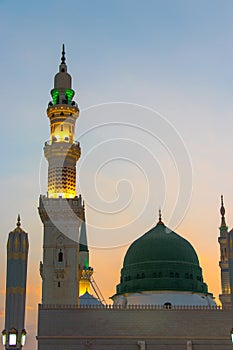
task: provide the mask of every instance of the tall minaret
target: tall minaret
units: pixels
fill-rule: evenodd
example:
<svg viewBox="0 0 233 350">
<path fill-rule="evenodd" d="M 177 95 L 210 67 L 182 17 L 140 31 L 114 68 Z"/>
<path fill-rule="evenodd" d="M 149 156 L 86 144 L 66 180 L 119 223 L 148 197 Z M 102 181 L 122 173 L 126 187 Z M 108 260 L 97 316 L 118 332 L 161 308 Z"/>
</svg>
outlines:
<svg viewBox="0 0 233 350">
<path fill-rule="evenodd" d="M 222 304 L 223 308 L 231 307 L 231 298 L 230 289 L 229 274 L 228 253 L 228 228 L 225 221 L 225 210 L 223 200 L 223 196 L 221 196 L 221 206 L 220 210 L 221 218 L 221 224 L 219 229 L 220 231 L 220 236 L 218 237 L 218 241 L 220 245 L 220 260 L 219 264 L 221 271 L 221 280 L 222 294 L 219 295 L 219 298 Z"/>
<path fill-rule="evenodd" d="M 77 105 L 73 100 L 74 92 L 72 89 L 72 81 L 71 77 L 67 72 L 64 44 L 63 46 L 61 61 L 59 68 L 59 72 L 55 75 L 54 83 L 54 87 L 51 91 L 52 101 L 48 104 L 47 114 L 50 121 L 50 140 L 44 144 L 44 153 L 48 163 L 48 187 L 47 196 L 40 196 L 39 207 L 39 214 L 44 225 L 43 260 L 40 265 L 40 271 L 42 279 L 42 304 L 78 304 L 79 284 L 79 230 L 81 223 L 84 218 L 84 209 L 81 195 L 76 197 L 76 165 L 81 153 L 79 143 L 74 141 L 75 123 L 79 115 L 79 110 Z"/>
<path fill-rule="evenodd" d="M 21 229 L 20 216 L 18 216 L 17 227 L 11 232 L 9 234 L 7 245 L 7 268 L 6 291 L 5 316 L 5 328 L 2 333 L 3 339 L 3 344 L 7 350 L 13 349 L 16 350 L 20 350 L 25 343 L 26 337 L 26 332 L 24 328 L 25 310 L 26 290 L 27 268 L 28 250 L 29 246 L 28 239 L 28 234 Z"/>
</svg>

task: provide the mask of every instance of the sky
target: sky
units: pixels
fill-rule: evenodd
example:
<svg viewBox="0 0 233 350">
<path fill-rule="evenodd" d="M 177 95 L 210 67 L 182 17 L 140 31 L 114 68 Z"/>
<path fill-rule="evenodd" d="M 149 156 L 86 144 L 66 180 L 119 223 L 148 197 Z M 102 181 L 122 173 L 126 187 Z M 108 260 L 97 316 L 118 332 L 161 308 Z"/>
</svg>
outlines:
<svg viewBox="0 0 233 350">
<path fill-rule="evenodd" d="M 47 164 L 43 157 L 43 144 L 49 137 L 49 124 L 46 113 L 54 78 L 60 62 L 62 44 L 65 43 L 68 70 L 72 76 L 75 99 L 79 103 L 80 115 L 76 125 L 76 138 L 81 142 L 82 154 L 78 167 L 78 190 L 85 200 L 91 263 L 95 270 L 95 279 L 106 300 L 115 293 L 115 287 L 119 280 L 124 256 L 130 243 L 157 223 L 159 207 L 162 209 L 164 223 L 190 241 L 197 252 L 206 282 L 217 301 L 220 290 L 219 253 L 218 240 L 220 217 L 220 194 L 224 195 L 227 225 L 233 227 L 233 164 L 232 160 L 233 142 L 232 134 L 233 124 L 233 68 L 233 1 L 182 1 L 158 1 L 104 0 L 84 2 L 79 0 L 55 1 L 0 0 L 1 81 L 0 85 L 1 107 L 1 173 L 0 230 L 1 234 L 0 257 L 1 261 L 0 302 L 0 323 L 4 329 L 6 246 L 8 234 L 15 227 L 17 214 L 21 214 L 22 226 L 29 234 L 30 248 L 27 293 L 26 328 L 28 332 L 28 342 L 24 349 L 36 349 L 37 306 L 41 299 L 41 280 L 39 274 L 39 263 L 42 257 L 42 227 L 37 210 L 39 194 L 46 194 Z"/>
</svg>

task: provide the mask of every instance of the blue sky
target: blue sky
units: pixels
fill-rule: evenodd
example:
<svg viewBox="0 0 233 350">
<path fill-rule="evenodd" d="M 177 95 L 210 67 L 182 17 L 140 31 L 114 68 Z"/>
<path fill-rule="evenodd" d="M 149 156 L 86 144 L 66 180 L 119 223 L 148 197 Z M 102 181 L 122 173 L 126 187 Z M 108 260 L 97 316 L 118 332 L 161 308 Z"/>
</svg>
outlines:
<svg viewBox="0 0 233 350">
<path fill-rule="evenodd" d="M 191 159 L 193 174 L 193 190 L 189 210 L 177 230 L 192 242 L 198 253 L 209 289 L 217 295 L 220 291 L 218 264 L 219 254 L 217 242 L 219 219 L 219 196 L 224 193 L 229 226 L 233 225 L 233 184 L 232 180 L 233 166 L 232 158 L 233 144 L 232 132 L 233 128 L 233 68 L 233 1 L 219 1 L 100 1 L 12 1 L 0 0 L 1 81 L 0 85 L 1 107 L 1 170 L 0 174 L 2 199 L 0 204 L 1 214 L 1 274 L 5 274 L 5 245 L 8 232 L 14 228 L 17 214 L 21 212 L 23 226 L 30 234 L 30 261 L 29 276 L 30 294 L 28 298 L 28 328 L 35 332 L 36 305 L 40 300 L 40 277 L 37 271 L 42 249 L 42 230 L 36 209 L 40 192 L 39 175 L 43 144 L 49 137 L 49 127 L 46 112 L 54 77 L 60 62 L 62 42 L 66 45 L 68 69 L 73 78 L 73 85 L 81 112 L 77 127 L 77 138 L 91 126 L 106 122 L 129 121 L 160 134 L 162 130 L 156 130 L 156 125 L 145 113 L 129 114 L 125 118 L 123 110 L 118 120 L 115 105 L 109 113 L 96 109 L 96 113 L 89 113 L 85 110 L 90 106 L 112 102 L 124 102 L 142 105 L 156 110 L 168 120 L 181 137 Z M 93 250 L 91 259 L 96 271 L 96 277 L 106 297 L 114 293 L 126 247 L 111 251 Z M 114 163 L 113 168 L 107 168 L 102 178 L 101 195 L 112 202 L 116 199 L 112 186 L 117 186 L 117 175 L 126 177 L 117 171 Z M 82 155 L 84 159 L 95 142 L 106 142 L 106 134 L 96 132 L 89 138 L 82 137 Z M 159 205 L 154 194 L 154 208 L 148 208 L 148 215 L 141 218 L 139 227 L 143 234 L 153 223 L 153 216 Z M 168 175 L 166 196 L 175 199 L 171 180 Z M 164 201 L 164 221 L 169 220 L 171 203 Z M 102 221 L 87 206 L 87 216 L 93 222 L 92 214 L 98 224 Z M 109 137 L 119 137 L 123 131 L 117 128 L 109 130 Z M 107 261 L 115 272 L 108 278 L 104 267 Z M 122 157 L 124 153 L 124 145 L 110 148 L 116 157 L 118 148 Z M 4 307 L 4 279 L 1 285 L 1 314 Z M 125 217 L 120 218 L 124 222 L 133 216 L 133 206 Z M 147 146 L 156 153 L 157 145 L 151 141 Z M 137 213 L 140 208 L 138 201 L 132 202 Z M 89 176 L 93 169 L 91 165 L 83 174 Z M 132 140 L 139 134 L 129 132 L 128 137 Z M 134 171 L 129 167 L 127 171 L 127 180 Z M 136 187 L 142 177 L 141 173 L 135 180 Z M 161 157 L 162 164 L 167 168 L 166 158 Z M 156 182 L 149 187 L 156 192 Z M 90 236 L 96 233 L 90 227 Z M 124 129 L 124 138 L 129 129 Z M 130 146 L 125 153 L 129 156 Z M 118 221 L 113 218 L 113 226 Z M 177 159 L 183 156 L 176 153 Z M 105 185 L 108 192 L 102 191 Z M 136 161 L 136 152 L 132 159 Z M 86 196 L 91 197 L 87 189 Z"/>
</svg>

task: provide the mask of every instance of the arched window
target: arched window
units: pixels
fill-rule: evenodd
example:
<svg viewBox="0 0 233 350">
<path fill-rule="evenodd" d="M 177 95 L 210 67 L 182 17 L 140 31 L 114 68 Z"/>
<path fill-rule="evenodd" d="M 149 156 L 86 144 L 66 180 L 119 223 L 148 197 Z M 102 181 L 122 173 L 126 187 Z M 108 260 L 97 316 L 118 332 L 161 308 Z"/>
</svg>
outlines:
<svg viewBox="0 0 233 350">
<path fill-rule="evenodd" d="M 168 309 L 171 309 L 172 305 L 170 302 L 166 302 L 165 304 L 164 302 L 164 307 Z"/>
<path fill-rule="evenodd" d="M 58 262 L 63 262 L 63 253 L 60 248 L 60 252 L 58 254 Z"/>
</svg>

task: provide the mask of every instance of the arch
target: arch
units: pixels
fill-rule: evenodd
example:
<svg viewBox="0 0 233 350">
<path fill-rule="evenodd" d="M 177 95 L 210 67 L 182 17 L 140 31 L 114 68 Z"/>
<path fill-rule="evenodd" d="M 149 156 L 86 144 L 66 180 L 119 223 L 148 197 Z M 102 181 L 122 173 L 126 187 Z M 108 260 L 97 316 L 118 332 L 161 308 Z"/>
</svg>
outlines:
<svg viewBox="0 0 233 350">
<path fill-rule="evenodd" d="M 171 309 L 172 305 L 170 302 L 166 302 L 166 304 L 165 302 L 163 306 L 168 309 Z"/>
<path fill-rule="evenodd" d="M 63 253 L 61 249 L 60 248 L 60 252 L 58 254 L 58 262 L 63 262 Z"/>
</svg>

